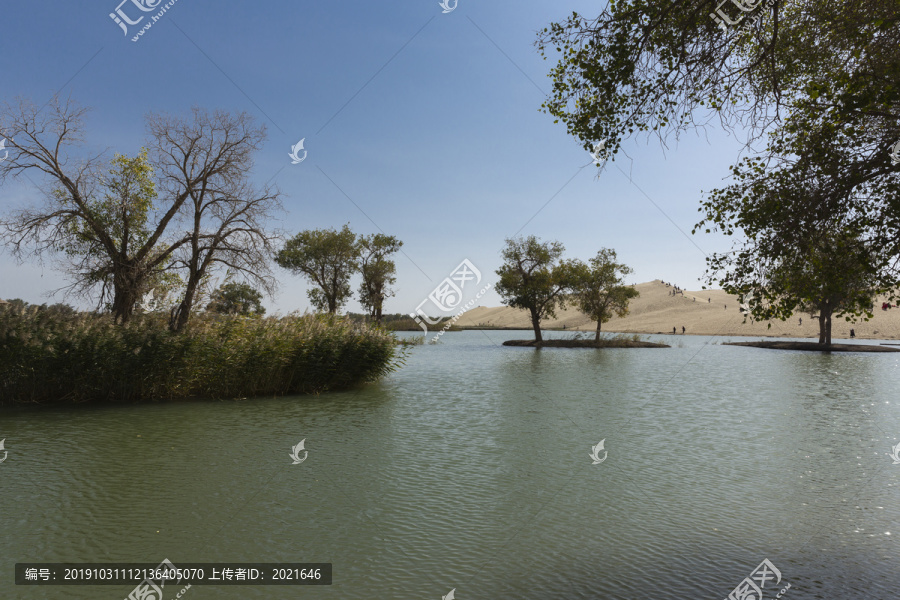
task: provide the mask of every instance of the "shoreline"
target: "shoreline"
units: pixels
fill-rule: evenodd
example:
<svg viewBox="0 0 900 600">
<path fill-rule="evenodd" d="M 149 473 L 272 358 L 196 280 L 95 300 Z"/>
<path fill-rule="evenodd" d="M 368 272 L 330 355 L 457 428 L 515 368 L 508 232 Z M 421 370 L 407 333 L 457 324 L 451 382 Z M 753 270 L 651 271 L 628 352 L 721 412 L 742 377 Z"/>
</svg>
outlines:
<svg viewBox="0 0 900 600">
<path fill-rule="evenodd" d="M 813 352 L 850 352 L 873 353 L 900 352 L 900 348 L 883 345 L 855 344 L 849 344 L 833 343 L 829 345 L 821 344 L 814 342 L 770 341 L 762 341 L 758 342 L 733 342 L 723 344 L 730 346 L 762 348 L 763 349 L 786 350 Z"/>
<path fill-rule="evenodd" d="M 611 330 L 602 330 L 601 334 L 652 335 L 676 336 L 711 337 L 728 337 L 761 338 L 787 340 L 818 340 L 818 336 L 792 336 L 788 334 L 774 335 L 769 335 L 753 333 L 692 333 L 650 332 L 642 331 L 610 329 Z M 532 327 L 474 326 L 461 326 L 456 330 L 461 331 L 533 331 Z M 858 335 L 852 338 L 832 335 L 832 340 L 897 340 L 896 344 L 900 347 L 900 337 L 883 337 L 876 335 Z M 588 332 L 593 333 L 594 330 L 583 328 L 542 328 L 542 332 L 584 333 Z"/>
<path fill-rule="evenodd" d="M 602 325 L 601 334 L 680 335 L 710 336 L 725 337 L 732 336 L 746 339 L 801 339 L 817 341 L 819 334 L 819 319 L 798 312 L 786 320 L 752 321 L 742 313 L 738 299 L 721 290 L 684 291 L 673 296 L 671 286 L 657 280 L 633 285 L 640 295 L 629 303 L 629 313 L 623 317 L 614 317 Z M 861 319 L 854 324 L 836 316 L 832 321 L 832 340 L 900 340 L 900 309 L 882 310 L 876 307 L 869 321 Z M 530 315 L 525 311 L 504 306 L 475 308 L 465 312 L 455 324 L 462 329 L 532 330 Z M 543 320 L 541 324 L 544 331 L 594 333 L 598 324 L 572 306 L 556 310 L 556 317 Z M 678 333 L 671 333 L 674 326 Z M 851 328 L 856 335 L 850 336 Z M 682 327 L 687 331 L 681 334 Z"/>
</svg>

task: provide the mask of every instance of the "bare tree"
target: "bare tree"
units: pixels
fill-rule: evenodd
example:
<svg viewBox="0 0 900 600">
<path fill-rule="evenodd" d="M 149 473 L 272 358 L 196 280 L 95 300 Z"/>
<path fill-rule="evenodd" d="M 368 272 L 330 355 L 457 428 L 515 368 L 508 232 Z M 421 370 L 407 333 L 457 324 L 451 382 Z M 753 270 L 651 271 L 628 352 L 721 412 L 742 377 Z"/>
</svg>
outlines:
<svg viewBox="0 0 900 600">
<path fill-rule="evenodd" d="M 194 108 L 190 119 L 155 114 L 148 117 L 148 128 L 154 140 L 153 155 L 160 171 L 161 186 L 170 193 L 187 192 L 188 198 L 179 214 L 179 223 L 186 226 L 186 243 L 180 247 L 175 259 L 176 267 L 185 272 L 185 289 L 181 302 L 171 311 L 170 326 L 174 331 L 181 330 L 189 320 L 200 284 L 216 267 L 224 267 L 271 294 L 276 286 L 269 267 L 278 235 L 266 229 L 267 221 L 281 208 L 280 193 L 267 186 L 259 191 L 247 181 L 253 166 L 253 156 L 266 137 L 264 126 L 256 126 L 251 116 L 245 113 L 236 114 Z M 199 185 L 195 185 L 196 173 L 212 165 Z"/>
<path fill-rule="evenodd" d="M 0 163 L 0 182 L 26 173 L 40 177 L 43 202 L 14 212 L 0 220 L 0 238 L 20 260 L 29 255 L 39 258 L 54 257 L 73 281 L 71 289 L 87 293 L 101 286 L 101 300 L 109 292 L 113 314 L 118 322 L 127 322 L 155 279 L 174 266 L 187 271 L 185 293 L 172 315 L 172 329 L 180 329 L 188 321 L 199 283 L 215 266 L 224 265 L 270 291 L 274 283 L 267 270 L 273 236 L 263 229 L 266 220 L 279 205 L 279 194 L 268 189 L 256 193 L 247 181 L 253 157 L 265 137 L 265 129 L 255 126 L 247 114 L 212 113 L 196 108 L 187 119 L 151 114 L 146 121 L 151 140 L 149 164 L 131 162 L 118 172 L 103 172 L 104 154 L 90 155 L 84 151 L 83 126 L 87 110 L 70 101 L 53 100 L 45 113 L 30 101 L 22 100 L 15 105 L 5 104 L 0 111 L 0 139 L 6 138 L 10 155 Z M 171 233 L 176 225 L 186 225 L 182 233 Z"/>
</svg>

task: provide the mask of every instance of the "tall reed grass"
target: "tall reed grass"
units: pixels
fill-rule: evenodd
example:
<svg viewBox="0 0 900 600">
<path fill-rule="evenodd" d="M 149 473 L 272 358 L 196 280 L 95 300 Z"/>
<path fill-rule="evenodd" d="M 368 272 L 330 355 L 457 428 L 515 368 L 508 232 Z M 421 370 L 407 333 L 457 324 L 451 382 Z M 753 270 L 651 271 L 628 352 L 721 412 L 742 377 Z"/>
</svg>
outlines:
<svg viewBox="0 0 900 600">
<path fill-rule="evenodd" d="M 346 318 L 308 315 L 277 318 L 254 318 L 213 315 L 196 315 L 186 330 L 177 334 L 168 331 L 166 319 L 160 315 L 140 315 L 126 326 L 116 326 L 108 316 L 85 313 L 66 314 L 33 306 L 23 307 L 0 307 L 0 403 L 28 403 L 110 401 L 127 402 L 195 397 L 226 398 L 312 393 L 343 389 L 375 381 L 399 368 L 407 358 L 406 350 L 397 347 L 391 333 L 352 322 Z"/>
</svg>

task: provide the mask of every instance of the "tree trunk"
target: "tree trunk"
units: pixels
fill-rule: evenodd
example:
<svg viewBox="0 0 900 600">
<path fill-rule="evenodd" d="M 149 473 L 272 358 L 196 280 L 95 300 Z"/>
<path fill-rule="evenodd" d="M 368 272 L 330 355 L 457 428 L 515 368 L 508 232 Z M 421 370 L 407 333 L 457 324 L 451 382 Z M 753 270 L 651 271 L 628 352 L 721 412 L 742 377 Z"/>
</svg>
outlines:
<svg viewBox="0 0 900 600">
<path fill-rule="evenodd" d="M 540 319 L 538 313 L 532 309 L 531 314 L 532 323 L 535 335 L 535 342 L 543 342 L 542 337 L 540 325 Z"/>
<path fill-rule="evenodd" d="M 830 346 L 832 342 L 832 310 L 821 309 L 819 316 L 819 344 Z"/>
<path fill-rule="evenodd" d="M 185 291 L 184 297 L 179 305 L 173 309 L 170 319 L 170 330 L 174 332 L 179 332 L 183 330 L 190 318 L 195 295 L 199 280 L 193 278 L 189 278 Z"/>
<path fill-rule="evenodd" d="M 115 323 L 125 325 L 133 315 L 135 306 L 139 299 L 131 286 L 123 287 L 116 286 L 112 306 L 112 311 Z"/>
<path fill-rule="evenodd" d="M 598 320 L 595 338 L 595 342 L 600 342 L 601 330 L 602 321 Z"/>
<path fill-rule="evenodd" d="M 115 264 L 113 276 L 113 296 L 112 311 L 115 323 L 124 324 L 128 322 L 134 313 L 135 307 L 139 301 L 143 281 L 133 273 L 134 266 L 127 264 Z"/>
</svg>

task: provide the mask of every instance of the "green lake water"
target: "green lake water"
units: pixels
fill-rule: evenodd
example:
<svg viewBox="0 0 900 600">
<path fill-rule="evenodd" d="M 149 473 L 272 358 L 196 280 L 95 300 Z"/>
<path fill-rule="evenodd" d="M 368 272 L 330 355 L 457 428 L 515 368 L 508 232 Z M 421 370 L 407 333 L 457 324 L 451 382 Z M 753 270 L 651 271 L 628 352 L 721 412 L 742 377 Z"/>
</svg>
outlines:
<svg viewBox="0 0 900 600">
<path fill-rule="evenodd" d="M 887 600 L 900 597 L 900 468 L 888 455 L 900 439 L 900 354 L 819 354 L 722 346 L 723 337 L 648 336 L 675 345 L 671 349 L 543 350 L 501 347 L 504 339 L 530 337 L 530 332 L 473 331 L 444 334 L 441 344 L 413 348 L 406 366 L 382 382 L 359 390 L 309 397 L 7 410 L 0 412 L 0 436 L 9 455 L 0 468 L 0 599 L 123 599 L 133 586 L 15 586 L 14 565 L 18 562 L 281 562 L 329 562 L 334 566 L 332 586 L 194 586 L 181 597 L 188 600 L 267 598 L 438 600 L 455 588 L 454 599 L 723 599 L 766 558 L 780 570 L 786 599 Z M 291 448 L 304 439 L 308 456 L 302 464 L 292 465 Z M 603 439 L 606 461 L 592 465 L 591 450 Z M 769 582 L 763 598 L 774 598 L 779 590 Z M 181 589 L 166 586 L 166 600 Z"/>
</svg>

